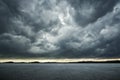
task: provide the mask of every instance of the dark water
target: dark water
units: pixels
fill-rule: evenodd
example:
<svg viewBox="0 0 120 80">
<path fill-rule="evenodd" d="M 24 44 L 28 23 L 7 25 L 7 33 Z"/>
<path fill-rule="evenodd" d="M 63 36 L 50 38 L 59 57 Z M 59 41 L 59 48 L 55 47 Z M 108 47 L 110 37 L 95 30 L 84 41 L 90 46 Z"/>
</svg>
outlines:
<svg viewBox="0 0 120 80">
<path fill-rule="evenodd" d="M 94 64 L 90 63 L 92 64 L 0 64 L 0 80 L 120 80 L 120 64 Z"/>
</svg>

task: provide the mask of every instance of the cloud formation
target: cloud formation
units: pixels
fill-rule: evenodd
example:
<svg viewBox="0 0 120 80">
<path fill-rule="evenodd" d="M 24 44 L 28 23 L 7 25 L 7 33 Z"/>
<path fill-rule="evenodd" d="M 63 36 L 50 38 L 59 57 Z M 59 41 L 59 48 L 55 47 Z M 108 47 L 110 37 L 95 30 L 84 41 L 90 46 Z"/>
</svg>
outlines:
<svg viewBox="0 0 120 80">
<path fill-rule="evenodd" d="M 9 1 L 5 0 L 1 0 L 0 3 L 0 26 L 1 24 L 0 31 L 0 55 L 1 57 L 8 56 L 12 56 L 16 57 L 20 56 L 33 57 L 55 57 L 53 58 L 62 57 L 70 57 L 74 58 L 85 57 L 119 57 L 120 55 L 120 50 L 119 52 L 120 44 L 119 46 L 120 40 L 120 36 L 119 38 L 120 32 L 120 3 L 118 0 L 112 1 L 114 0 L 105 0 L 107 1 L 101 0 L 75 0 L 77 1 L 69 0 L 25 0 L 27 1 L 21 0 L 22 1 L 17 0 L 13 0 Z"/>
</svg>

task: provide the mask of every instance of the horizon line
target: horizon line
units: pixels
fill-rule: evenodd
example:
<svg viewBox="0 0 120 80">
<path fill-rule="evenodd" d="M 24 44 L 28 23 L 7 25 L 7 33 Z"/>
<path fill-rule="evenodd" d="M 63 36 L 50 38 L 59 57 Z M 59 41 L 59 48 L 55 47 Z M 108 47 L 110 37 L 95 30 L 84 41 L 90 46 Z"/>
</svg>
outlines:
<svg viewBox="0 0 120 80">
<path fill-rule="evenodd" d="M 21 62 L 27 62 L 25 63 L 34 62 L 38 62 L 42 63 L 53 62 L 61 63 L 61 62 L 65 63 L 72 62 L 101 62 L 114 61 L 120 61 L 120 58 L 116 58 L 106 59 L 92 58 L 87 59 L 89 58 L 85 59 L 87 58 L 74 59 L 76 58 L 72 59 L 69 59 L 67 58 L 65 59 L 0 59 L 0 63 L 9 62 L 16 62 L 14 63 Z"/>
</svg>

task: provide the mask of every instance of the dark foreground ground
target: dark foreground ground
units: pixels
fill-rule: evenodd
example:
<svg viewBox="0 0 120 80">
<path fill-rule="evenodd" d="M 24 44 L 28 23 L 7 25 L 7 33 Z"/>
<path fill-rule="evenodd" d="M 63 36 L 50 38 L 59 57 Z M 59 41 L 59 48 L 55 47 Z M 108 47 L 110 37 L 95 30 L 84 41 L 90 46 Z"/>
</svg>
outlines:
<svg viewBox="0 0 120 80">
<path fill-rule="evenodd" d="M 112 63 L 88 63 L 90 64 L 86 63 L 81 63 L 79 64 L 0 64 L 0 80 L 120 80 L 120 64 Z"/>
</svg>

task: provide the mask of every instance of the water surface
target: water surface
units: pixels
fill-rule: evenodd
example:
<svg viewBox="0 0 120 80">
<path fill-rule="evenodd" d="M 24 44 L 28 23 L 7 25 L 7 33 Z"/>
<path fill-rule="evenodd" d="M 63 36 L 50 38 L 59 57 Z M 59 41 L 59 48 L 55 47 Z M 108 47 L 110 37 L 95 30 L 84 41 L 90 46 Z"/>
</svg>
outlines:
<svg viewBox="0 0 120 80">
<path fill-rule="evenodd" d="M 0 64 L 0 80 L 120 80 L 120 64 L 109 64 L 111 63 L 107 64 L 101 63 L 102 64 L 94 63 L 84 63 L 82 64 Z"/>
</svg>

